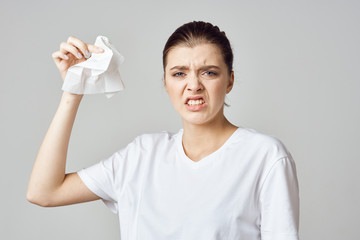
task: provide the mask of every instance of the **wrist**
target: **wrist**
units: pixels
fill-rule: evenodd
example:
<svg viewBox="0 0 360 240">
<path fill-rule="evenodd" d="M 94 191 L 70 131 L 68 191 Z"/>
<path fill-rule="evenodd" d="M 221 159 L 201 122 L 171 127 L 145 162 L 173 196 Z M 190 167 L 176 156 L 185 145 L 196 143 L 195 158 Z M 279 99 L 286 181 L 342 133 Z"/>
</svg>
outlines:
<svg viewBox="0 0 360 240">
<path fill-rule="evenodd" d="M 68 92 L 64 91 L 62 95 L 62 100 L 63 100 L 67 103 L 75 103 L 79 104 L 81 101 L 83 97 L 83 94 L 75 94 Z"/>
</svg>

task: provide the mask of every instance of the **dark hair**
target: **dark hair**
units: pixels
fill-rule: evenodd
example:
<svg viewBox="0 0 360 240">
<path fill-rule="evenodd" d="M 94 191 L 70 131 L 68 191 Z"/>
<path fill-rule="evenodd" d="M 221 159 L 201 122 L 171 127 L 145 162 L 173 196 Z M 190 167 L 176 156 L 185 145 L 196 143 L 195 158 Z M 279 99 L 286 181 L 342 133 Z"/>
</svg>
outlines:
<svg viewBox="0 0 360 240">
<path fill-rule="evenodd" d="M 233 71 L 233 54 L 231 46 L 229 41 L 224 31 L 220 31 L 218 27 L 206 22 L 198 21 L 194 21 L 185 24 L 179 27 L 169 38 L 165 45 L 163 52 L 163 65 L 164 71 L 167 61 L 167 55 L 174 47 L 179 46 L 194 47 L 200 44 L 207 43 L 215 44 L 221 50 L 223 57 L 224 61 L 228 68 L 229 74 Z"/>
</svg>

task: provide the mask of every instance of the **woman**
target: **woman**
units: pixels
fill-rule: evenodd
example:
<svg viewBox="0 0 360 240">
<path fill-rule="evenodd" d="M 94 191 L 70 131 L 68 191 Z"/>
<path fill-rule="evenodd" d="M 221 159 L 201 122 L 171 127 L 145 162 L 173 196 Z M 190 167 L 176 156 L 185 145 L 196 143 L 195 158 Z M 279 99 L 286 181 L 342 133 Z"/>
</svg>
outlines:
<svg viewBox="0 0 360 240">
<path fill-rule="evenodd" d="M 121 239 L 207 239 L 277 240 L 282 239 L 290 240 L 298 239 L 298 216 L 299 212 L 298 188 L 295 165 L 290 155 L 280 141 L 250 129 L 240 128 L 229 122 L 224 115 L 225 95 L 231 91 L 234 82 L 233 55 L 230 44 L 224 32 L 209 23 L 199 22 L 190 22 L 180 27 L 170 37 L 163 50 L 164 85 L 174 107 L 181 117 L 184 128 L 175 134 L 165 132 L 139 136 L 127 146 L 101 162 L 77 173 L 65 174 L 65 166 L 68 144 L 72 127 L 82 96 L 64 92 L 57 112 L 46 135 L 38 154 L 29 183 L 28 194 L 29 201 L 42 206 L 59 206 L 101 199 L 114 212 L 119 214 L 121 234 Z M 101 49 L 70 36 L 68 43 L 63 43 L 58 51 L 52 55 L 63 79 L 69 67 L 88 58 L 91 52 L 100 53 Z"/>
</svg>

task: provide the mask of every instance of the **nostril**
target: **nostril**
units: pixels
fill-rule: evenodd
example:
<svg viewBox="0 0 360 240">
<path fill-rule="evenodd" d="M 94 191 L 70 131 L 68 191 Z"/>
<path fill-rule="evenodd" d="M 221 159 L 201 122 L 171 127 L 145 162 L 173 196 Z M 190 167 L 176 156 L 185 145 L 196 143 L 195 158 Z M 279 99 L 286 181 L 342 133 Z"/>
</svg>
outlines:
<svg viewBox="0 0 360 240">
<path fill-rule="evenodd" d="M 187 89 L 189 91 L 199 92 L 199 91 L 203 90 L 203 86 L 200 84 L 196 86 L 188 86 Z"/>
<path fill-rule="evenodd" d="M 187 88 L 188 91 L 198 92 L 202 91 L 202 88 L 193 89 L 191 88 Z"/>
</svg>

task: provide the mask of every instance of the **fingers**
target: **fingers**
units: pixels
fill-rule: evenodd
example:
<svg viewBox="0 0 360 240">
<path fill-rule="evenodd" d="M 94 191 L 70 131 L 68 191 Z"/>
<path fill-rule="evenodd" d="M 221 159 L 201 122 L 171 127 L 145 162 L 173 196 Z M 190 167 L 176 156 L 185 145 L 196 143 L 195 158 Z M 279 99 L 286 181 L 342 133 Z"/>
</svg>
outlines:
<svg viewBox="0 0 360 240">
<path fill-rule="evenodd" d="M 56 64 L 57 64 L 62 60 L 67 60 L 70 58 L 67 55 L 60 51 L 55 51 L 57 52 L 52 53 L 52 57 Z"/>
<path fill-rule="evenodd" d="M 53 56 L 54 59 L 63 60 L 68 60 L 70 55 L 69 54 L 73 55 L 75 58 L 79 59 L 79 60 L 83 58 L 83 57 L 87 59 L 91 57 L 91 53 L 101 53 L 105 51 L 100 47 L 95 46 L 91 44 L 87 44 L 73 36 L 70 36 L 67 41 L 68 42 L 62 42 L 60 45 L 60 49 L 59 51 L 54 53 Z"/>
<path fill-rule="evenodd" d="M 104 51 L 105 50 L 100 47 L 90 44 L 87 45 L 89 50 L 91 51 L 89 52 L 96 53 L 103 53 Z"/>
<path fill-rule="evenodd" d="M 69 43 L 65 42 L 64 42 L 60 44 L 60 52 L 64 55 L 70 53 L 75 57 L 79 59 L 84 58 L 82 57 L 86 55 L 83 55 L 83 53 L 77 47 Z M 89 54 L 87 51 L 87 56 L 89 56 Z"/>
<path fill-rule="evenodd" d="M 55 51 L 57 52 L 52 53 L 52 57 L 53 59 L 57 59 L 68 60 L 69 58 L 68 56 L 60 51 Z"/>
<path fill-rule="evenodd" d="M 90 53 L 88 48 L 86 44 L 82 41 L 76 38 L 77 37 L 70 36 L 67 41 L 67 45 L 63 45 L 66 47 L 67 47 L 71 46 L 69 52 L 73 53 L 75 50 L 76 54 L 73 55 L 80 59 L 84 56 L 85 58 L 89 58 L 90 57 Z"/>
</svg>

